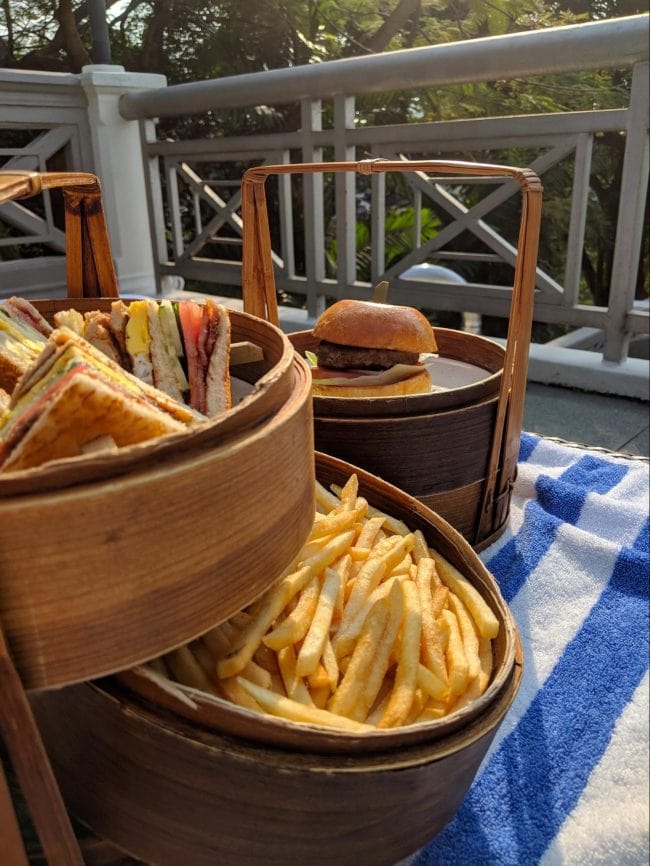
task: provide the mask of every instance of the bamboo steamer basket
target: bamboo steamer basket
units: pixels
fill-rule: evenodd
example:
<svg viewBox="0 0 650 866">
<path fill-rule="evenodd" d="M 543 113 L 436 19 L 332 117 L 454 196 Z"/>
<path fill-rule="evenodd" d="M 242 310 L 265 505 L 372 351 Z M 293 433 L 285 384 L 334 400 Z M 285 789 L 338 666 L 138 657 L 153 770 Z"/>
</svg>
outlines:
<svg viewBox="0 0 650 866">
<path fill-rule="evenodd" d="M 251 385 L 250 392 L 235 408 L 191 432 L 165 437 L 95 459 L 75 458 L 34 470 L 0 474 L 0 621 L 24 687 L 28 689 L 46 689 L 99 676 L 130 666 L 183 643 L 221 621 L 261 594 L 297 553 L 309 532 L 314 499 L 313 432 L 309 372 L 279 328 L 248 314 L 230 311 L 233 345 L 244 362 L 232 372 Z M 34 303 L 49 318 L 59 308 L 106 309 L 118 295 L 97 180 L 92 174 L 0 172 L 0 202 L 35 194 L 42 189 L 63 187 L 66 217 L 68 298 Z"/>
<path fill-rule="evenodd" d="M 96 682 L 34 695 L 32 704 L 64 797 L 71 812 L 94 831 L 133 856 L 165 866 L 188 862 L 195 866 L 272 866 L 358 864 L 362 866 L 390 866 L 427 843 L 450 821 L 464 799 L 493 738 L 518 691 L 522 669 L 521 648 L 515 624 L 495 582 L 464 538 L 423 504 L 384 481 L 331 456 L 316 453 L 316 474 L 323 483 L 343 483 L 352 471 L 358 471 L 361 496 L 424 533 L 426 538 L 470 579 L 496 613 L 502 628 L 494 646 L 495 666 L 489 689 L 467 715 L 415 726 L 360 737 L 264 717 L 200 699 L 197 692 L 187 692 L 184 702 L 135 671 Z M 188 707 L 188 693 L 195 705 Z"/>
<path fill-rule="evenodd" d="M 392 171 L 419 171 L 462 178 L 473 176 L 508 179 L 521 186 L 522 206 L 506 347 L 468 333 L 436 328 L 440 356 L 472 363 L 487 370 L 485 378 L 474 385 L 438 393 L 391 398 L 354 398 L 314 397 L 315 448 L 368 469 L 410 493 L 443 516 L 479 550 L 493 542 L 507 526 L 512 486 L 515 478 L 523 414 L 532 319 L 541 209 L 542 184 L 531 169 L 452 161 L 378 161 L 315 163 L 255 167 L 245 173 L 242 189 L 244 213 L 244 260 L 243 287 L 244 309 L 277 322 L 270 239 L 264 184 L 270 174 L 356 171 L 363 174 Z M 289 335 L 300 354 L 316 345 L 311 330 Z"/>
</svg>

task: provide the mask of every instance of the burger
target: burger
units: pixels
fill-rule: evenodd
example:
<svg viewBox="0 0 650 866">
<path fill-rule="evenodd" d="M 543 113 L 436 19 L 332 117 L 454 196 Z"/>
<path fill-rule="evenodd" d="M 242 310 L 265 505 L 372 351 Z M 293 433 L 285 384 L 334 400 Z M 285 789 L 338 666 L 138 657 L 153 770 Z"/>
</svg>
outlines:
<svg viewBox="0 0 650 866">
<path fill-rule="evenodd" d="M 312 391 L 315 396 L 354 397 L 387 397 L 426 393 L 431 390 L 431 380 L 423 356 L 438 351 L 434 332 L 429 322 L 421 312 L 411 307 L 352 300 L 343 300 L 335 303 L 324 312 L 317 321 L 312 332 L 319 342 L 314 353 L 310 353 L 312 364 Z"/>
</svg>

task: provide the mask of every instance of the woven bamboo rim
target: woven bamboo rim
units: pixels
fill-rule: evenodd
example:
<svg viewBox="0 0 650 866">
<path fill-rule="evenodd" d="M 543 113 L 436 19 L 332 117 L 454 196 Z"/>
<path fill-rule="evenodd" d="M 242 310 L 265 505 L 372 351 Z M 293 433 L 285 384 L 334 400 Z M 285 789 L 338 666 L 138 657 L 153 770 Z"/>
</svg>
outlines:
<svg viewBox="0 0 650 866">
<path fill-rule="evenodd" d="M 243 257 L 242 279 L 244 310 L 278 324 L 278 313 L 265 188 L 266 179 L 271 175 L 355 172 L 366 175 L 391 171 L 403 172 L 422 171 L 458 176 L 510 178 L 520 186 L 523 196 L 504 367 L 477 532 L 477 541 L 489 535 L 495 526 L 501 526 L 506 522 L 519 451 L 519 440 L 522 424 L 534 301 L 535 277 L 541 217 L 542 183 L 532 169 L 457 161 L 397 161 L 374 159 L 355 162 L 329 162 L 259 166 L 247 170 L 242 183 Z"/>
</svg>

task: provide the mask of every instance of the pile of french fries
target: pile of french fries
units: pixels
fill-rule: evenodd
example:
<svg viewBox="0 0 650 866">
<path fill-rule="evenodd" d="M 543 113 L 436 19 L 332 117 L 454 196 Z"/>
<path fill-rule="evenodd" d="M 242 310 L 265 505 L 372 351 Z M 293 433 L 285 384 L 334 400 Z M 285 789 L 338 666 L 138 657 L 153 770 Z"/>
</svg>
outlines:
<svg viewBox="0 0 650 866">
<path fill-rule="evenodd" d="M 292 565 L 265 595 L 244 610 L 190 644 L 169 653 L 152 664 L 156 670 L 185 685 L 224 698 L 249 709 L 298 722 L 357 732 L 399 727 L 438 719 L 474 701 L 487 688 L 493 668 L 492 641 L 500 630 L 497 618 L 473 585 L 436 551 L 429 548 L 423 534 L 371 506 L 359 493 L 357 475 L 352 475 L 343 488 L 317 486 L 317 507 L 311 535 Z"/>
</svg>

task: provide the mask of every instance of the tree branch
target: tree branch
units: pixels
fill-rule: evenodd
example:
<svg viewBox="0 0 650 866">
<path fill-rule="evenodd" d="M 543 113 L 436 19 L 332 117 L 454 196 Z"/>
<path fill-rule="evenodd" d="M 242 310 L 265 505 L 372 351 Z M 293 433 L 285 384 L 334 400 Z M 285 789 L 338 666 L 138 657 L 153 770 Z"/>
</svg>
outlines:
<svg viewBox="0 0 650 866">
<path fill-rule="evenodd" d="M 78 31 L 71 0 L 59 0 L 59 4 L 57 15 L 62 32 L 65 49 L 70 61 L 73 72 L 80 72 L 82 67 L 90 63 L 91 59 L 86 49 L 83 44 Z"/>
<path fill-rule="evenodd" d="M 375 34 L 364 40 L 364 46 L 369 53 L 378 53 L 384 51 L 392 39 L 404 29 L 413 15 L 419 10 L 419 0 L 401 0 Z"/>
</svg>

